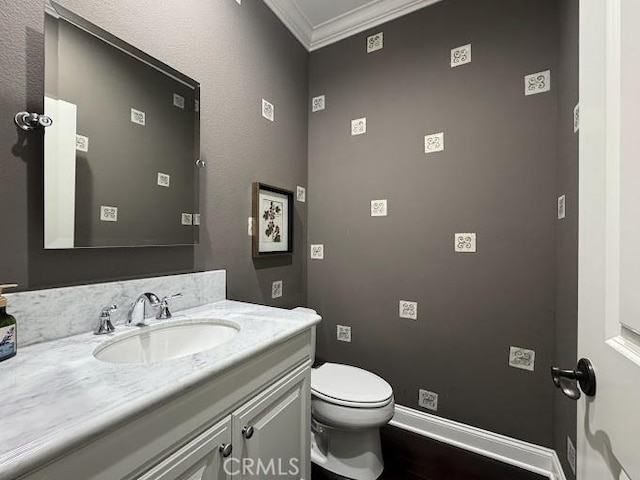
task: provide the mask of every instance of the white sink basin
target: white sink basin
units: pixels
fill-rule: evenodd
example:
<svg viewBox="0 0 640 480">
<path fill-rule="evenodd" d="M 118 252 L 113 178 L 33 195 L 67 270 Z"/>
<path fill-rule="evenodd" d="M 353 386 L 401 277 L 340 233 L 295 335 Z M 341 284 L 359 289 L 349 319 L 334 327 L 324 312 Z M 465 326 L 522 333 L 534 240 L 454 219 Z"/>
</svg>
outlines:
<svg viewBox="0 0 640 480">
<path fill-rule="evenodd" d="M 131 332 L 124 333 L 98 346 L 93 354 L 96 359 L 104 362 L 122 364 L 143 364 L 178 358 L 209 350 L 230 340 L 238 334 L 240 329 L 239 325 L 226 321 L 210 319 L 188 319 L 157 324 L 153 326 L 143 327 L 133 327 Z"/>
</svg>

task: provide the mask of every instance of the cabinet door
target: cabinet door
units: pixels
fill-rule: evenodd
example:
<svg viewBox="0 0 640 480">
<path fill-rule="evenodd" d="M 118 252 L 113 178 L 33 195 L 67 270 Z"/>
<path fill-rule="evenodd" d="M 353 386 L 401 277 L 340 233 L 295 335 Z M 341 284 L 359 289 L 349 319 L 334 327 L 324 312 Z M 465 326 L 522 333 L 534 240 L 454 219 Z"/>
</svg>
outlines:
<svg viewBox="0 0 640 480">
<path fill-rule="evenodd" d="M 225 419 L 213 426 L 158 464 L 149 471 L 140 476 L 138 480 L 228 480 L 231 476 L 227 474 L 230 464 L 225 470 L 225 461 L 231 460 L 231 419 L 228 415 Z"/>
<path fill-rule="evenodd" d="M 234 479 L 269 479 L 306 480 L 310 479 L 310 465 L 309 461 L 310 449 L 310 369 L 308 365 L 299 368 L 232 414 L 233 435 Z"/>
</svg>

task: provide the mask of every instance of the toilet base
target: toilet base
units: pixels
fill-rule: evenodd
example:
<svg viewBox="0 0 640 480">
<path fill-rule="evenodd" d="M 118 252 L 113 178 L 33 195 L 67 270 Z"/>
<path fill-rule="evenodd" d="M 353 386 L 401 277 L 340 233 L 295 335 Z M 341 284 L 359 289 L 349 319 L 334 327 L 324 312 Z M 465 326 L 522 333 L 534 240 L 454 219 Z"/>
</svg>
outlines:
<svg viewBox="0 0 640 480">
<path fill-rule="evenodd" d="M 341 430 L 317 425 L 312 429 L 311 448 L 311 461 L 317 465 L 333 473 L 346 478 L 356 480 L 377 480 L 382 473 L 384 466 L 381 449 L 379 428 L 374 428 L 354 430 Z"/>
</svg>

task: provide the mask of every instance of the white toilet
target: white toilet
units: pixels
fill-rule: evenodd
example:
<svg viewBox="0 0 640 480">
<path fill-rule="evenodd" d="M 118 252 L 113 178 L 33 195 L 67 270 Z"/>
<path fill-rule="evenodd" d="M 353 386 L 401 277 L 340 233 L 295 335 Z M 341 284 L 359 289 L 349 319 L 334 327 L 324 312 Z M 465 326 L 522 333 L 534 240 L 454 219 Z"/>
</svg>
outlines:
<svg viewBox="0 0 640 480">
<path fill-rule="evenodd" d="M 312 370 L 311 381 L 312 436 L 311 447 L 311 458 L 312 462 L 329 471 L 344 477 L 357 480 L 375 480 L 380 476 L 384 467 L 381 450 L 379 429 L 394 416 L 394 400 L 392 388 L 385 380 L 370 372 L 356 367 L 339 364 L 326 363 Z"/>
</svg>

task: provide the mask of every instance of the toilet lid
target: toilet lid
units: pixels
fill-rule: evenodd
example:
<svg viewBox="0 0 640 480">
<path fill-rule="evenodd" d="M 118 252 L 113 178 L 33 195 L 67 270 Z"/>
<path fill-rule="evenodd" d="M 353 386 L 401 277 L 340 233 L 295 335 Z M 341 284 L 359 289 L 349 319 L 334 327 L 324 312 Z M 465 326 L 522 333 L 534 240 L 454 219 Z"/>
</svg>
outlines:
<svg viewBox="0 0 640 480">
<path fill-rule="evenodd" d="M 339 364 L 327 363 L 311 371 L 311 390 L 325 398 L 334 399 L 341 403 L 368 404 L 376 404 L 387 402 L 393 395 L 392 387 L 382 378 L 370 372 L 356 367 Z"/>
</svg>

